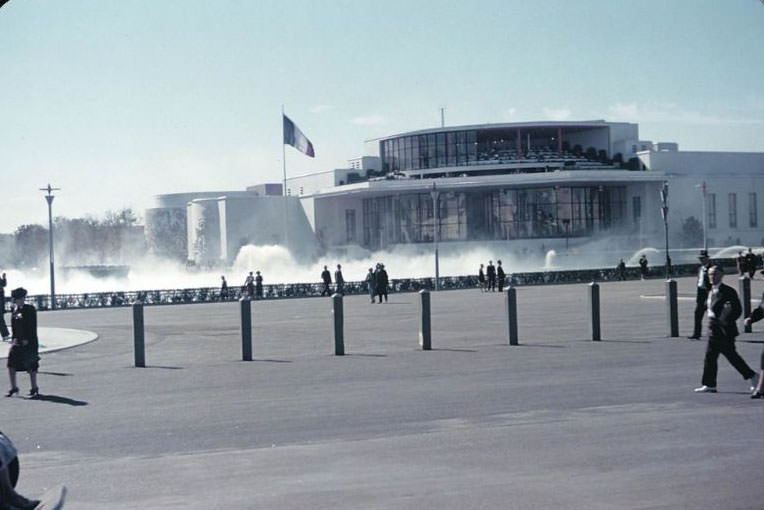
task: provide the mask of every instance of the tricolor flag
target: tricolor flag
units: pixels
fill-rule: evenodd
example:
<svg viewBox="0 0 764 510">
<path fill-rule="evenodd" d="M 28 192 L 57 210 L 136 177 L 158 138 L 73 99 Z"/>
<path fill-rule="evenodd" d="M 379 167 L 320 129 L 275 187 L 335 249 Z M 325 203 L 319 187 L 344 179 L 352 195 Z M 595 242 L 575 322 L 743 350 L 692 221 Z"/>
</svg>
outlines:
<svg viewBox="0 0 764 510">
<path fill-rule="evenodd" d="M 310 157 L 314 157 L 315 155 L 313 145 L 294 123 L 285 115 L 283 115 L 283 143 L 290 145 Z"/>
</svg>

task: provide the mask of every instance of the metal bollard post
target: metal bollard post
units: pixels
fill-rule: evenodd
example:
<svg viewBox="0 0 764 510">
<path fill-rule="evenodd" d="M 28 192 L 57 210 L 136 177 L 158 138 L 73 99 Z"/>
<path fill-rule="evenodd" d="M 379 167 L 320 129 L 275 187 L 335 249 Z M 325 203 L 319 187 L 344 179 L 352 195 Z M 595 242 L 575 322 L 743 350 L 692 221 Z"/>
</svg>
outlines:
<svg viewBox="0 0 764 510">
<path fill-rule="evenodd" d="M 344 341 L 344 321 L 343 300 L 343 296 L 340 294 L 335 294 L 332 296 L 333 306 L 334 330 L 335 350 L 335 355 L 341 356 L 345 354 Z"/>
<path fill-rule="evenodd" d="M 134 344 L 134 363 L 135 367 L 145 367 L 144 331 L 143 303 L 135 303 L 133 306 L 133 322 Z"/>
<path fill-rule="evenodd" d="M 510 285 L 507 289 L 505 299 L 508 324 L 509 345 L 519 345 L 518 338 L 517 311 L 516 289 Z"/>
<path fill-rule="evenodd" d="M 668 336 L 671 337 L 679 337 L 678 314 L 678 299 L 677 282 L 671 279 L 666 281 L 665 295 L 666 301 Z"/>
<path fill-rule="evenodd" d="M 423 290 L 419 291 L 420 299 L 420 320 L 419 343 L 423 350 L 431 350 L 431 325 L 430 302 L 430 292 L 424 288 Z"/>
<path fill-rule="evenodd" d="M 599 285 L 593 281 L 588 287 L 588 300 L 590 316 L 590 330 L 592 341 L 601 341 L 600 315 L 600 298 Z"/>
<path fill-rule="evenodd" d="M 252 337 L 251 314 L 251 302 L 247 299 L 240 301 L 241 323 L 242 355 L 242 361 L 252 361 Z"/>
<path fill-rule="evenodd" d="M 741 320 L 751 316 L 751 300 L 750 279 L 747 277 L 741 277 L 739 280 L 739 290 L 742 307 L 742 311 Z M 743 326 L 744 332 L 748 333 L 752 333 L 752 325 Z"/>
</svg>

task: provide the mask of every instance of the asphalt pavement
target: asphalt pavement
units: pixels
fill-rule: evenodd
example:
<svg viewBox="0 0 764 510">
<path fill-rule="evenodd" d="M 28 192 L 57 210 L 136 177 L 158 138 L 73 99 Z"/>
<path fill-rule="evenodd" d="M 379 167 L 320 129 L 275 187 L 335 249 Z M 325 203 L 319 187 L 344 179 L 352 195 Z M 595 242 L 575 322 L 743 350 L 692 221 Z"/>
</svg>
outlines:
<svg viewBox="0 0 764 510">
<path fill-rule="evenodd" d="M 432 351 L 422 351 L 418 343 L 418 294 L 391 295 L 388 304 L 370 304 L 363 295 L 344 298 L 346 356 L 335 356 L 331 298 L 252 302 L 253 361 L 242 361 L 239 303 L 145 307 L 146 368 L 134 368 L 132 313 L 130 308 L 52 311 L 37 314 L 40 327 L 93 332 L 98 340 L 41 355 L 39 400 L 16 397 L 0 399 L 0 429 L 15 441 L 21 460 L 20 491 L 32 497 L 61 482 L 69 488 L 67 509 L 431 509 L 489 508 L 544 509 L 694 508 L 757 509 L 764 507 L 761 479 L 763 401 L 749 399 L 748 384 L 721 358 L 718 394 L 696 394 L 691 390 L 700 384 L 705 341 L 690 341 L 694 279 L 679 279 L 680 338 L 668 338 L 663 283 L 659 280 L 600 283 L 602 342 L 592 342 L 588 328 L 587 284 L 517 288 L 519 346 L 509 346 L 504 295 L 476 290 L 432 293 Z M 738 338 L 738 351 L 758 371 L 764 339 L 761 323 Z M 28 389 L 28 377 L 18 374 L 22 396 Z M 752 283 L 753 296 L 760 296 L 764 282 Z"/>
</svg>

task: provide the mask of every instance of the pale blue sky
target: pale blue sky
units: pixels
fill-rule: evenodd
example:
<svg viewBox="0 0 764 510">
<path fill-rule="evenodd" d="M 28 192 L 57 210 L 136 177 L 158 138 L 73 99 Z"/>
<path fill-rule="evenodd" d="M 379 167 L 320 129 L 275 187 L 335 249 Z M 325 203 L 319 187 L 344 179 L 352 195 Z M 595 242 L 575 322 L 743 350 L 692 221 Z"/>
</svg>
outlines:
<svg viewBox="0 0 764 510">
<path fill-rule="evenodd" d="M 446 125 L 515 121 L 604 119 L 639 123 L 641 139 L 678 142 L 683 150 L 764 151 L 764 4 L 758 0 L 583 0 L 381 1 L 11 0 L 0 12 L 0 232 L 10 232 L 23 223 L 47 223 L 47 210 L 39 188 L 48 183 L 63 188 L 54 202 L 54 213 L 71 217 L 131 206 L 142 212 L 153 194 L 202 190 L 242 189 L 250 184 L 281 181 L 281 105 L 313 143 L 318 157 L 312 160 L 287 147 L 287 168 L 290 175 L 345 166 L 347 159 L 362 154 L 364 139 L 440 125 L 440 107 L 446 107 Z"/>
</svg>

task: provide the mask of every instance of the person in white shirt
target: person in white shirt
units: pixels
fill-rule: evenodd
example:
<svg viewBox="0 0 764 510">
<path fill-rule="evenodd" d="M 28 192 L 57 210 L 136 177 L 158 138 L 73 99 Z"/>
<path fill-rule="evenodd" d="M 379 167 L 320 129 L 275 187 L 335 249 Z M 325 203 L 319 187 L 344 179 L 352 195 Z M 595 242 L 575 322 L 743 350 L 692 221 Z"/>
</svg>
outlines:
<svg viewBox="0 0 764 510">
<path fill-rule="evenodd" d="M 744 379 L 750 381 L 751 391 L 756 385 L 756 374 L 736 351 L 735 346 L 735 339 L 739 333 L 737 328 L 736 321 L 742 313 L 742 307 L 736 291 L 732 288 L 722 283 L 723 271 L 720 266 L 715 265 L 710 268 L 708 273 L 712 288 L 707 301 L 708 318 L 707 323 L 709 337 L 704 362 L 702 385 L 693 391 L 700 393 L 716 393 L 716 388 L 719 354 L 724 355 L 733 367 L 737 369 Z"/>
</svg>

